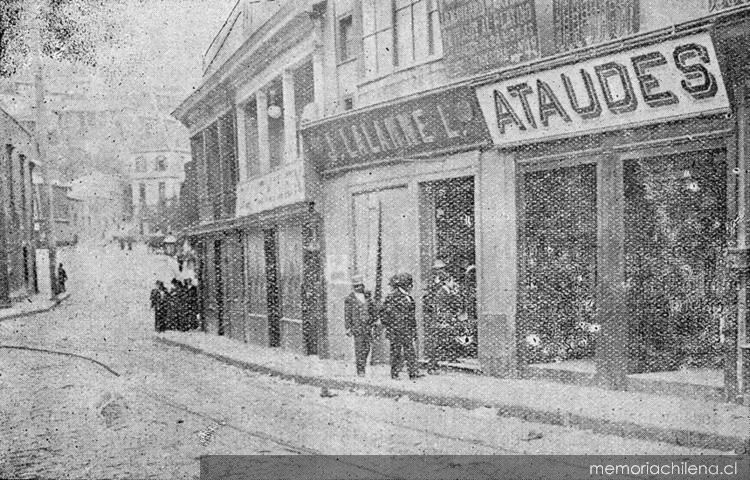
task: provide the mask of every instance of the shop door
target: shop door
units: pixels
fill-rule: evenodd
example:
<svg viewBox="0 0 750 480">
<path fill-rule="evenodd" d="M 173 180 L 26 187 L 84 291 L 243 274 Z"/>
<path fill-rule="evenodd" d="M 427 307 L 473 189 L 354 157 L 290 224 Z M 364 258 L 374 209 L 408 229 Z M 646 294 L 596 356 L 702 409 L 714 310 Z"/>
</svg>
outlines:
<svg viewBox="0 0 750 480">
<path fill-rule="evenodd" d="M 268 315 L 269 345 L 272 347 L 279 347 L 281 343 L 281 304 L 279 278 L 278 255 L 278 236 L 276 228 L 264 230 L 264 242 L 266 273 L 267 309 Z"/>
<path fill-rule="evenodd" d="M 630 332 L 629 370 L 636 373 L 696 368 L 707 369 L 721 369 L 724 356 L 721 350 L 720 330 L 732 293 L 726 271 L 724 248 L 726 241 L 726 171 L 724 151 L 711 151 L 637 160 L 625 162 L 625 234 L 626 284 L 628 288 L 628 307 L 633 319 Z"/>
<path fill-rule="evenodd" d="M 428 291 L 445 285 L 447 294 L 440 296 L 441 308 L 439 318 L 432 318 L 431 314 L 425 314 L 425 335 L 432 338 L 425 338 L 425 345 L 434 342 L 440 361 L 465 361 L 476 358 L 478 349 L 476 293 L 475 236 L 475 214 L 474 177 L 462 177 L 421 184 L 420 193 L 421 276 L 428 282 L 425 287 Z M 444 277 L 434 276 L 433 265 L 439 260 L 445 264 Z M 433 306 L 427 305 L 429 311 Z"/>
<path fill-rule="evenodd" d="M 215 311 L 217 326 L 217 335 L 225 335 L 224 314 L 224 285 L 223 270 L 222 266 L 223 262 L 223 240 L 216 240 L 214 243 L 214 250 L 213 254 L 214 264 L 214 287 Z"/>
<path fill-rule="evenodd" d="M 241 234 L 238 233 L 227 238 L 226 242 L 224 262 L 224 287 L 225 293 L 224 297 L 225 327 L 226 334 L 232 338 L 244 342 L 245 340 L 244 328 L 245 320 L 245 311 L 244 290 L 245 282 L 244 267 L 245 263 L 244 254 L 244 248 Z"/>
</svg>

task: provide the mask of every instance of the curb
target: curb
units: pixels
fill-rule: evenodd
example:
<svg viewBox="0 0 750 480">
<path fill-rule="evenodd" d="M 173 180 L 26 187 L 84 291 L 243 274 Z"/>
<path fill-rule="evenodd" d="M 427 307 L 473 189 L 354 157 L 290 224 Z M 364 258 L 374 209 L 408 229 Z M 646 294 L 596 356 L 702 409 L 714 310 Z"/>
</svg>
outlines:
<svg viewBox="0 0 750 480">
<path fill-rule="evenodd" d="M 371 385 L 360 383 L 354 380 L 344 380 L 291 373 L 270 367 L 234 359 L 226 356 L 205 351 L 197 347 L 161 337 L 155 337 L 158 342 L 208 357 L 239 368 L 307 385 L 340 389 L 348 389 L 355 388 L 369 395 L 386 398 L 408 397 L 410 401 L 439 406 L 448 406 L 467 409 L 489 407 L 497 409 L 497 416 L 519 418 L 526 421 L 577 428 L 599 434 L 611 435 L 633 439 L 660 442 L 686 447 L 732 451 L 742 454 L 750 451 L 750 440 L 743 438 L 693 430 L 686 430 L 650 425 L 643 425 L 633 422 L 622 422 L 559 411 L 542 410 L 522 405 L 495 403 L 488 404 L 480 400 L 457 396 L 422 393 L 396 387 Z"/>
<path fill-rule="evenodd" d="M 55 301 L 48 305 L 35 310 L 21 312 L 3 317 L 0 318 L 0 322 L 21 318 L 38 314 L 48 312 L 59 306 L 62 302 L 66 300 L 71 296 L 71 292 L 66 292 L 61 294 L 56 297 Z"/>
</svg>

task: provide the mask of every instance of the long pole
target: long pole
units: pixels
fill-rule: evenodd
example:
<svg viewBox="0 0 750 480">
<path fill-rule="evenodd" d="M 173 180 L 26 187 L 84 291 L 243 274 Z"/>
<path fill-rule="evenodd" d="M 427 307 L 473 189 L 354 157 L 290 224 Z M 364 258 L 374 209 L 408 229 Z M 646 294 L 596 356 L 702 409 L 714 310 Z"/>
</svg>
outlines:
<svg viewBox="0 0 750 480">
<path fill-rule="evenodd" d="M 51 178 L 50 166 L 47 157 L 47 129 L 44 78 L 44 64 L 42 54 L 41 30 L 42 26 L 42 0 L 33 0 L 33 20 L 32 36 L 34 55 L 34 79 L 36 103 L 36 117 L 35 140 L 38 160 L 41 164 L 44 183 L 47 193 L 47 217 L 45 225 L 49 256 L 49 269 L 51 300 L 55 299 L 58 292 L 56 269 L 56 241 L 54 229 L 54 193 Z"/>
<path fill-rule="evenodd" d="M 0 180 L 0 308 L 7 308 L 11 307 L 10 294 L 10 283 L 8 275 L 8 259 L 6 213 L 5 182 L 4 178 Z M 0 166 L 6 161 L 11 161 L 4 152 L 0 152 L 1 157 Z"/>
</svg>

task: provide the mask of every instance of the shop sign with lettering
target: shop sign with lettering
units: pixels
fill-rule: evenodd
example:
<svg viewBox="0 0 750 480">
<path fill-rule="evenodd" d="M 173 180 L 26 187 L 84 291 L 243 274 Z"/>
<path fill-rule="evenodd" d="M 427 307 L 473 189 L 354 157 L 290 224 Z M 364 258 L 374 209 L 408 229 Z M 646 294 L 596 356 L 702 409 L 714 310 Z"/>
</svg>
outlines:
<svg viewBox="0 0 750 480">
<path fill-rule="evenodd" d="M 236 216 L 241 217 L 258 213 L 305 200 L 304 175 L 304 165 L 301 161 L 260 177 L 238 184 Z"/>
<path fill-rule="evenodd" d="M 304 129 L 303 133 L 307 155 L 326 171 L 391 158 L 402 158 L 460 147 L 490 142 L 489 132 L 481 115 L 475 94 L 469 86 L 463 86 L 413 99 L 352 114 L 315 124 Z"/>
<path fill-rule="evenodd" d="M 555 69 L 516 78 L 477 88 L 477 95 L 494 142 L 498 145 L 510 145 L 532 140 L 556 138 L 672 119 L 729 110 L 729 102 L 714 48 L 709 33 L 699 33 L 691 36 Z"/>
<path fill-rule="evenodd" d="M 440 0 L 440 22 L 442 35 L 444 60 L 451 75 L 455 77 L 463 77 L 478 72 L 527 61 L 539 57 L 539 50 L 534 0 Z"/>
</svg>

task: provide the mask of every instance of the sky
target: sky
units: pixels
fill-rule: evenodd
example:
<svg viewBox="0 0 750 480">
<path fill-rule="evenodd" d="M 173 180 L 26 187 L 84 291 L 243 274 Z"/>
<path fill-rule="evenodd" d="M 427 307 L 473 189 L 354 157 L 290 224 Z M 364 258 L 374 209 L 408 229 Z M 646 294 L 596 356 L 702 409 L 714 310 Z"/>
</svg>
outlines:
<svg viewBox="0 0 750 480">
<path fill-rule="evenodd" d="M 202 58 L 211 41 L 223 24 L 237 0 L 126 0 L 125 5 L 120 8 L 118 13 L 121 37 L 119 45 L 102 47 L 100 54 L 100 70 L 105 73 L 109 84 L 118 88 L 132 89 L 172 87 L 177 88 L 186 96 L 199 85 L 202 72 Z"/>
</svg>

